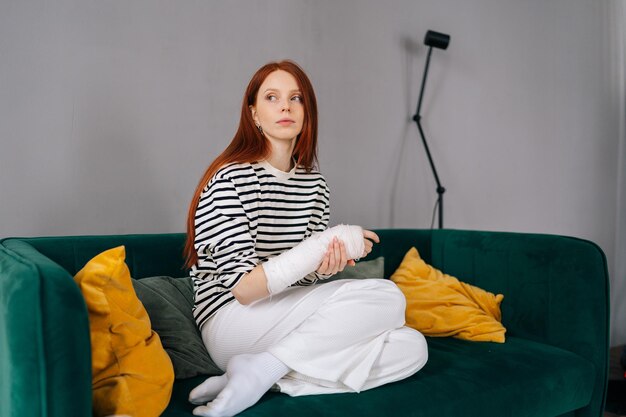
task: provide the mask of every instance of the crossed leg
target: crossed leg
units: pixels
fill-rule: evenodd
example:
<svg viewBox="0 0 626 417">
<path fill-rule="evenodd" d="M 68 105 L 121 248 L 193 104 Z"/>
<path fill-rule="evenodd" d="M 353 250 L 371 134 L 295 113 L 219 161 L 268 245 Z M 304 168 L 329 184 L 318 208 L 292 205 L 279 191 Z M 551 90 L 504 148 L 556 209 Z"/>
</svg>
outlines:
<svg viewBox="0 0 626 417">
<path fill-rule="evenodd" d="M 405 378 L 418 371 L 427 361 L 427 347 L 423 336 L 412 329 L 404 327 L 404 302 L 401 292 L 390 282 L 373 282 L 378 280 L 341 281 L 321 285 L 317 288 L 303 287 L 287 290 L 299 295 L 278 294 L 271 303 L 262 301 L 248 306 L 233 305 L 222 318 L 224 326 L 216 325 L 214 334 L 203 327 L 203 338 L 218 366 L 227 371 L 224 375 L 207 379 L 190 393 L 190 402 L 203 405 L 193 410 L 196 415 L 222 417 L 233 415 L 253 405 L 277 382 L 283 392 L 293 396 L 321 393 L 361 391 Z M 346 362 L 354 362 L 346 371 L 357 369 L 356 374 L 363 376 L 347 380 L 331 375 Z M 372 337 L 380 342 L 375 349 L 369 341 Z M 218 346 L 211 346 L 211 341 L 219 341 Z M 287 299 L 296 296 L 297 302 Z"/>
</svg>

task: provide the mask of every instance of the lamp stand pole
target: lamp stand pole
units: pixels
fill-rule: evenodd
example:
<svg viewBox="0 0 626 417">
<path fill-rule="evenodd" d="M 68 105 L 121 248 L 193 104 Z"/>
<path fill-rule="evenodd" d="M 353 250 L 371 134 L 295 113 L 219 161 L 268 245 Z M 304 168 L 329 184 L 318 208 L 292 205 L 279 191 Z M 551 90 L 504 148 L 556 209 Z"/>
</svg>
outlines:
<svg viewBox="0 0 626 417">
<path fill-rule="evenodd" d="M 446 190 L 441 184 L 434 162 L 421 125 L 421 114 L 420 114 L 425 84 L 426 82 L 432 50 L 432 46 L 430 46 L 428 52 L 423 76 L 420 93 L 416 114 L 412 117 L 416 123 L 429 161 L 437 186 L 436 191 L 438 195 L 437 203 L 438 205 L 438 225 L 439 229 L 443 229 L 443 195 Z"/>
</svg>

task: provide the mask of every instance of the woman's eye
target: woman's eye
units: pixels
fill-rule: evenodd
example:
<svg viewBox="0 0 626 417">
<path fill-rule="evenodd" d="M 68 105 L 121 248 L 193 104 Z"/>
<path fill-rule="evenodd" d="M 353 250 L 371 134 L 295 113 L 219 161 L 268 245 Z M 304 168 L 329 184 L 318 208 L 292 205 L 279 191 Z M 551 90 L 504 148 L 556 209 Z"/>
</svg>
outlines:
<svg viewBox="0 0 626 417">
<path fill-rule="evenodd" d="M 299 102 L 302 102 L 303 100 L 302 96 L 297 95 L 293 97 L 292 96 L 292 100 Z"/>
<path fill-rule="evenodd" d="M 266 96 L 266 99 L 269 101 L 276 101 L 277 99 L 278 98 L 274 95 L 270 94 L 271 95 Z"/>
</svg>

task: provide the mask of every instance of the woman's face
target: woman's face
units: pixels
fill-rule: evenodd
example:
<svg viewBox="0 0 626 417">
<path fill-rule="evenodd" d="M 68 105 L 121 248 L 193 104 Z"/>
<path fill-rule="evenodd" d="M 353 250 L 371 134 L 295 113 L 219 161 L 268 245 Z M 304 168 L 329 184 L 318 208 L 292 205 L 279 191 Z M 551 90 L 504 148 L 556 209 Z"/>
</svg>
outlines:
<svg viewBox="0 0 626 417">
<path fill-rule="evenodd" d="M 268 75 L 260 87 L 256 99 L 256 104 L 250 108 L 255 123 L 261 127 L 265 136 L 271 140 L 294 140 L 300 133 L 303 127 L 304 115 L 303 96 L 294 77 L 288 72 L 281 70 L 276 70 Z"/>
</svg>

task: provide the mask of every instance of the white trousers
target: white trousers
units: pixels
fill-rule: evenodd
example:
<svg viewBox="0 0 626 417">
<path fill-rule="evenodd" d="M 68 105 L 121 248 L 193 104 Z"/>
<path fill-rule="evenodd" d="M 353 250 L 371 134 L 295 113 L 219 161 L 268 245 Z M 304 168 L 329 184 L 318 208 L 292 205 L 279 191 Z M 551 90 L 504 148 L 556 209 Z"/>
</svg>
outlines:
<svg viewBox="0 0 626 417">
<path fill-rule="evenodd" d="M 392 281 L 384 279 L 336 280 L 307 287 L 291 287 L 280 293 L 245 306 L 235 301 L 224 307 L 205 324 L 201 330 L 204 343 L 216 364 L 224 371 L 229 359 L 238 354 L 269 352 L 293 370 L 276 383 L 280 391 L 292 396 L 346 392 L 358 392 L 403 379 L 415 373 L 425 365 L 428 355 L 425 338 L 418 331 L 404 326 L 406 301 L 402 293 Z"/>
</svg>

